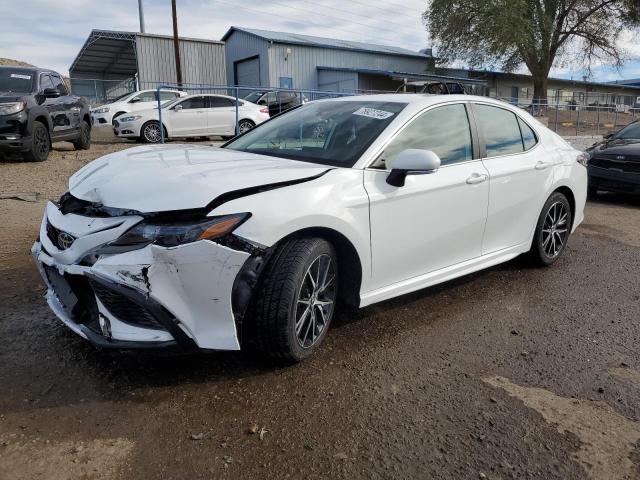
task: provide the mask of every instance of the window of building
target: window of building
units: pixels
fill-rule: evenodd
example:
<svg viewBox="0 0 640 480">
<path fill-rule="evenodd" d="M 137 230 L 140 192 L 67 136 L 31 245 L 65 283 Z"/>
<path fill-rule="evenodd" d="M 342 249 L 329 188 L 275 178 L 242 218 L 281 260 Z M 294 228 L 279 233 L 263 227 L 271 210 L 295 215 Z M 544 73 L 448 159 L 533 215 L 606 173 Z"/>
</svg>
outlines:
<svg viewBox="0 0 640 480">
<path fill-rule="evenodd" d="M 292 77 L 280 77 L 279 80 L 279 84 L 280 88 L 285 88 L 292 89 L 293 87 L 293 81 Z"/>
</svg>

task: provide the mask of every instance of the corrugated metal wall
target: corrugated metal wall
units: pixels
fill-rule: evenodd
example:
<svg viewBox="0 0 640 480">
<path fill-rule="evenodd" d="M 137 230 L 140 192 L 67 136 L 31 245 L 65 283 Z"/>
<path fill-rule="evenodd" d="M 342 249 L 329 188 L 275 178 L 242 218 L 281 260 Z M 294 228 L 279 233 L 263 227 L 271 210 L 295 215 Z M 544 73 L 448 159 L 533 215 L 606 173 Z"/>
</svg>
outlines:
<svg viewBox="0 0 640 480">
<path fill-rule="evenodd" d="M 278 86 L 280 77 L 293 77 L 293 88 L 310 89 L 319 89 L 317 67 L 355 68 L 385 70 L 413 73 L 426 73 L 428 65 L 426 59 L 401 56 L 312 47 L 294 45 L 272 44 L 269 48 L 270 82 L 271 86 Z M 292 51 L 287 54 L 287 48 Z"/>
<path fill-rule="evenodd" d="M 183 83 L 203 84 L 226 85 L 225 48 L 223 43 L 193 40 L 180 39 L 180 52 L 182 67 Z M 141 88 L 151 88 L 153 83 L 176 83 L 176 77 L 174 49 L 172 39 L 140 34 L 136 38 L 136 50 L 138 65 L 138 74 Z"/>
<path fill-rule="evenodd" d="M 260 86 L 270 86 L 269 70 L 268 47 L 268 42 L 258 37 L 239 31 L 234 31 L 225 42 L 227 78 L 229 84 L 233 86 L 236 82 L 234 67 L 235 62 L 241 61 L 253 57 L 258 56 L 260 65 Z"/>
</svg>

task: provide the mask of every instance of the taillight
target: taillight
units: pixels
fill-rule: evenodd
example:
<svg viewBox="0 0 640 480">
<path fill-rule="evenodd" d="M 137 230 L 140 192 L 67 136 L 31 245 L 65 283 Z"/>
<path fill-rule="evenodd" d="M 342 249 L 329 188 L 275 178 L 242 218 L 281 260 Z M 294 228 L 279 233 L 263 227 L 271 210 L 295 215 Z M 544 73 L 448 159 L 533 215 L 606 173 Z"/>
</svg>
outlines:
<svg viewBox="0 0 640 480">
<path fill-rule="evenodd" d="M 590 155 L 586 152 L 582 152 L 577 155 L 576 160 L 579 163 L 586 167 L 590 158 Z"/>
<path fill-rule="evenodd" d="M 265 107 L 266 108 L 261 108 L 260 111 L 262 113 L 269 113 L 269 109 Z"/>
</svg>

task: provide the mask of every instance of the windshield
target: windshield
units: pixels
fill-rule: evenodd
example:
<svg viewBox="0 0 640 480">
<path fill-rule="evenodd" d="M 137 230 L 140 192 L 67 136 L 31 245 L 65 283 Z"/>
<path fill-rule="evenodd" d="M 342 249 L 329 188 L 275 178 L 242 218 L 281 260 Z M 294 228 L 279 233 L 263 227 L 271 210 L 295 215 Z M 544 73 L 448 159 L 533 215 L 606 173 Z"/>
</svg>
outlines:
<svg viewBox="0 0 640 480">
<path fill-rule="evenodd" d="M 352 167 L 362 154 L 406 105 L 406 103 L 371 101 L 323 101 L 309 104 L 277 117 L 249 131 L 227 145 L 229 149 L 342 167 Z"/>
<path fill-rule="evenodd" d="M 22 69 L 0 69 L 0 91 L 16 93 L 32 93 L 35 89 L 35 74 L 32 70 Z"/>
<path fill-rule="evenodd" d="M 612 139 L 640 139 L 640 122 L 633 122 L 621 130 L 612 137 Z"/>
<path fill-rule="evenodd" d="M 263 94 L 262 92 L 253 92 L 244 97 L 245 100 L 252 103 L 256 103 L 260 98 Z"/>
</svg>

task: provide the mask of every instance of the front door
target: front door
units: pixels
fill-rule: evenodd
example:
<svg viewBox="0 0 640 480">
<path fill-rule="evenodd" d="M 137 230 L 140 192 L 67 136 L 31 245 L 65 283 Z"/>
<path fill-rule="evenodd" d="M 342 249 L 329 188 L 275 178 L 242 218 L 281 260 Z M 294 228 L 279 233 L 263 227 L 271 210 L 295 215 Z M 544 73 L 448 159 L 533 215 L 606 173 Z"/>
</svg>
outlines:
<svg viewBox="0 0 640 480">
<path fill-rule="evenodd" d="M 474 158 L 471 130 L 465 103 L 455 103 L 429 109 L 414 119 L 390 142 L 371 167 L 364 171 L 364 184 L 370 199 L 371 246 L 372 250 L 372 288 L 378 289 L 472 259 L 480 256 L 487 211 L 489 189 L 488 174 L 480 159 Z M 407 176 L 404 187 L 395 187 L 385 183 L 397 153 L 408 148 L 431 150 L 440 157 L 442 164 L 440 169 L 433 173 Z"/>
<path fill-rule="evenodd" d="M 52 124 L 52 130 L 51 135 L 53 142 L 57 139 L 62 139 L 74 133 L 74 129 L 72 122 L 71 112 L 69 110 L 68 99 L 67 95 L 60 94 L 58 97 L 44 98 L 44 105 L 50 116 Z M 39 88 L 40 94 L 46 89 L 51 89 L 58 90 L 51 76 L 47 73 L 40 74 Z"/>
<path fill-rule="evenodd" d="M 173 107 L 170 111 L 170 136 L 193 136 L 208 135 L 207 105 L 205 96 L 193 96 L 187 98 Z M 176 109 L 177 106 L 181 106 L 181 108 Z"/>
</svg>

